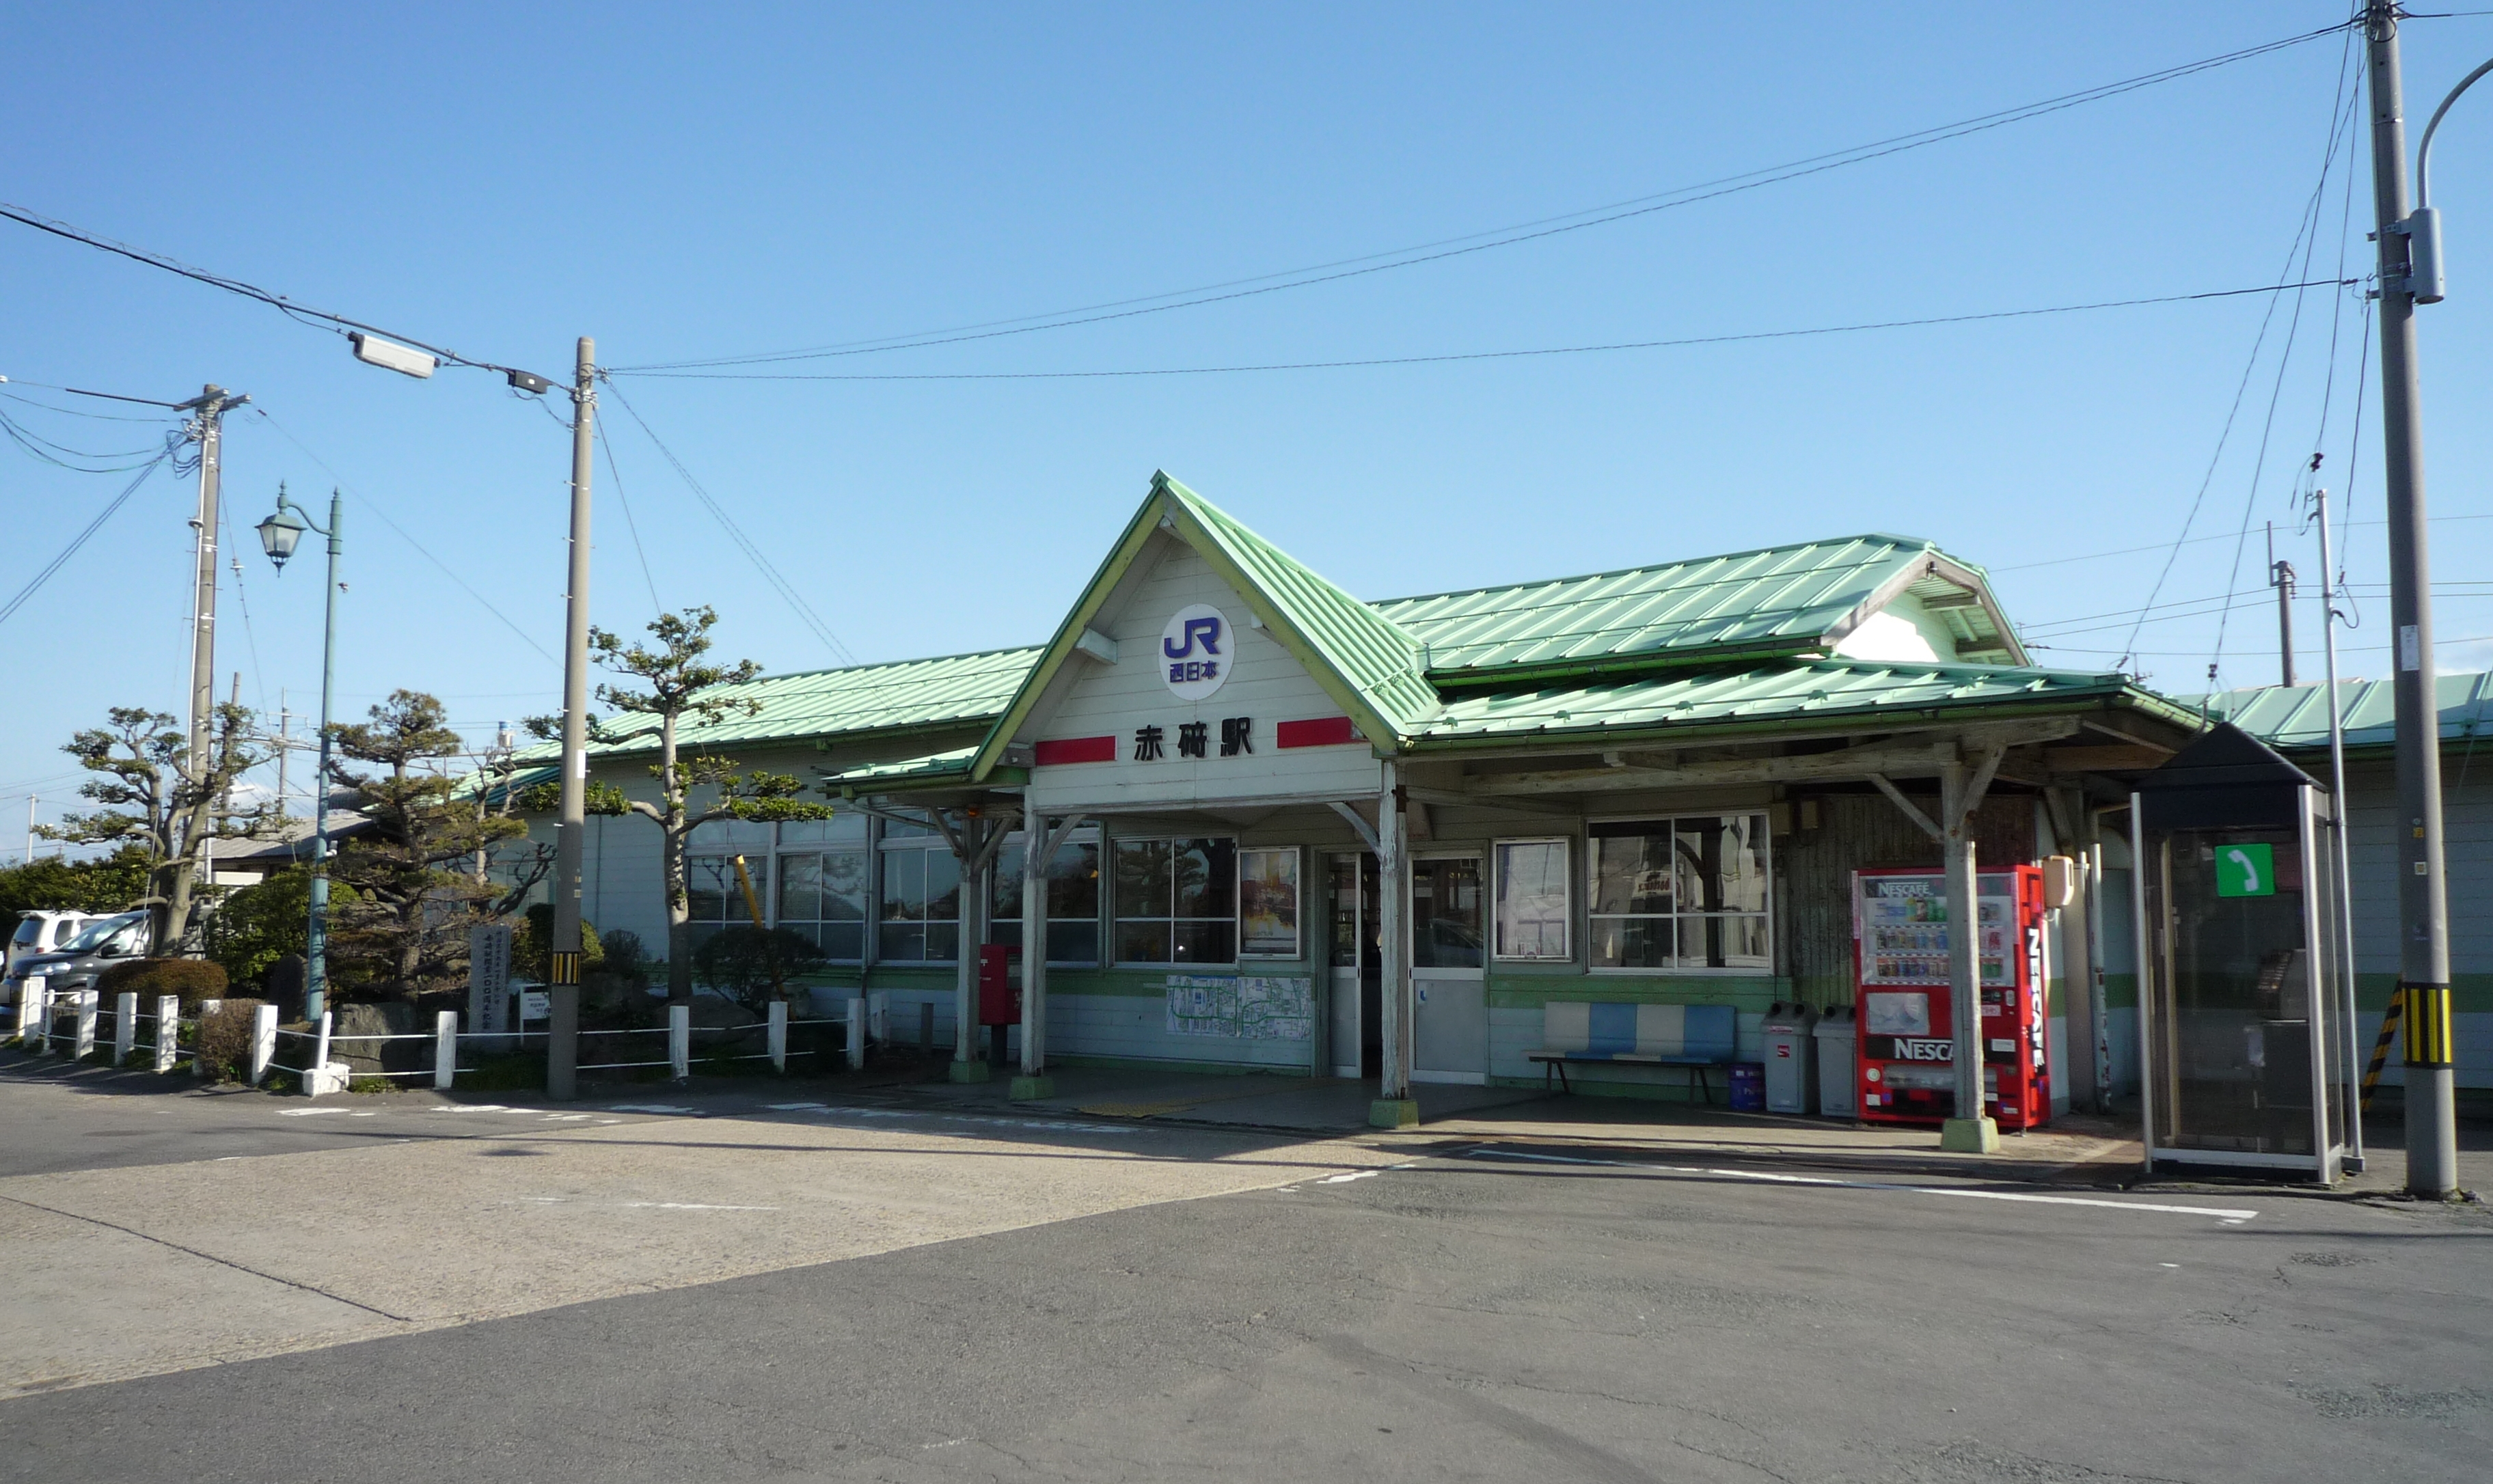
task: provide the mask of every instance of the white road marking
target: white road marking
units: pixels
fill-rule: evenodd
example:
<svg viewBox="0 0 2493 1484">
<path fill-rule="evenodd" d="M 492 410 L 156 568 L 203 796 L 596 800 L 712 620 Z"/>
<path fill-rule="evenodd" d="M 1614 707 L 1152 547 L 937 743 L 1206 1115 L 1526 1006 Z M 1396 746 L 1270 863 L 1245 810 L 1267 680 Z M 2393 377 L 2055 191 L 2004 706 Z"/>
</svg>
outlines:
<svg viewBox="0 0 2493 1484">
<path fill-rule="evenodd" d="M 765 1105 L 768 1110 L 775 1111 L 803 1112 L 823 1112 L 828 1110 L 829 1105 L 818 1102 L 795 1102 Z"/>
<path fill-rule="evenodd" d="M 714 1204 L 664 1202 L 632 1202 L 621 1203 L 627 1208 L 647 1208 L 673 1210 L 729 1211 L 777 1211 L 780 1207 L 768 1205 Z"/>
<path fill-rule="evenodd" d="M 1366 1170 L 1334 1174 L 1323 1177 L 1315 1183 L 1328 1185 L 1347 1182 L 1365 1178 L 1376 1177 L 1382 1172 L 1375 1170 Z"/>
<path fill-rule="evenodd" d="M 515 1111 L 503 1105 L 437 1105 L 430 1109 L 431 1112 L 461 1113 L 505 1112 Z"/>
<path fill-rule="evenodd" d="M 1011 1128 L 1045 1131 L 1129 1135 L 1143 1131 L 1135 1126 L 1099 1124 L 1059 1119 L 1017 1118 L 963 1113 L 836 1107 L 815 1104 L 766 1105 L 787 1111 L 816 1112 L 834 1117 L 871 1119 L 931 1119 Z"/>
<path fill-rule="evenodd" d="M 2235 1226 L 2258 1216 L 2256 1209 L 2223 1208 L 1949 1187 L 1921 1186 L 1737 1170 L 1661 1166 L 1630 1161 L 1563 1156 L 1510 1150 L 1464 1150 L 1466 1158 L 1508 1159 L 1623 1168 L 1656 1172 L 1727 1177 L 1772 1183 L 1885 1191 L 2021 1202 L 2209 1216 Z"/>
<path fill-rule="evenodd" d="M 610 1105 L 609 1112 L 633 1112 L 659 1114 L 688 1114 L 698 1112 L 694 1108 L 676 1105 L 654 1104 L 628 1104 L 624 1105 Z"/>
<path fill-rule="evenodd" d="M 352 1113 L 349 1109 L 334 1107 L 313 1107 L 279 1111 L 280 1116 L 302 1116 L 325 1114 L 343 1114 Z"/>
<path fill-rule="evenodd" d="M 545 1121 L 585 1121 L 592 1116 L 586 1113 L 548 1113 L 544 1115 Z"/>
<path fill-rule="evenodd" d="M 2181 1264 L 2174 1262 L 2160 1262 L 2159 1266 L 2166 1268 L 2178 1269 Z"/>
</svg>

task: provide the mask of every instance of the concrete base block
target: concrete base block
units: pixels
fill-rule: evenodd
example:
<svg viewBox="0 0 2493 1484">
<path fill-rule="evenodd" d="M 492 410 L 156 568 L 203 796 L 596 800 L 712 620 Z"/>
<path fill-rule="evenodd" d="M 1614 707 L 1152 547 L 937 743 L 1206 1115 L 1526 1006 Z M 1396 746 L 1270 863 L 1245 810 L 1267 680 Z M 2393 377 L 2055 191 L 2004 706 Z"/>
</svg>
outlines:
<svg viewBox="0 0 2493 1484">
<path fill-rule="evenodd" d="M 304 1078 L 306 1095 L 315 1097 L 346 1091 L 350 1069 L 347 1063 L 331 1060 L 319 1068 L 307 1071 Z"/>
<path fill-rule="evenodd" d="M 1372 1127 L 1397 1128 L 1416 1127 L 1421 1122 L 1416 1099 L 1377 1099 L 1372 1101 L 1368 1120 Z"/>
<path fill-rule="evenodd" d="M 1944 1121 L 1941 1131 L 1941 1149 L 1948 1152 L 1996 1153 L 2000 1147 L 1997 1124 L 1988 1116 L 1977 1118 L 1951 1118 Z"/>
<path fill-rule="evenodd" d="M 991 1071 L 988 1063 L 982 1060 L 962 1061 L 955 1059 L 948 1064 L 948 1077 L 950 1082 L 958 1083 L 985 1083 L 991 1080 Z"/>
<path fill-rule="evenodd" d="M 1009 1096 L 1012 1101 L 1024 1101 L 1053 1098 L 1055 1090 L 1052 1077 L 1040 1075 L 1036 1076 L 1016 1076 L 1011 1080 Z"/>
</svg>

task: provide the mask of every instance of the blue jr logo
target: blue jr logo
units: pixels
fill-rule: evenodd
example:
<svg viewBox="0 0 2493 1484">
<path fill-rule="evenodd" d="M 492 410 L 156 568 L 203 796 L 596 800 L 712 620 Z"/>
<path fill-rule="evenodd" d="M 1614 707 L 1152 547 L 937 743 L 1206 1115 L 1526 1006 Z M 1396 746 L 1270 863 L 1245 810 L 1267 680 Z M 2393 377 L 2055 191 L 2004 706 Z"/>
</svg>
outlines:
<svg viewBox="0 0 2493 1484">
<path fill-rule="evenodd" d="M 1170 660 L 1183 660 L 1193 654 L 1198 643 L 1207 655 L 1220 654 L 1219 641 L 1222 624 L 1219 616 L 1190 617 L 1184 620 L 1182 642 L 1163 638 L 1163 654 Z"/>
<path fill-rule="evenodd" d="M 1207 604 L 1188 605 L 1172 614 L 1162 629 L 1161 649 L 1165 682 L 1174 696 L 1190 702 L 1204 699 L 1219 689 L 1226 677 L 1227 663 L 1223 647 L 1227 627 L 1222 611 Z"/>
</svg>

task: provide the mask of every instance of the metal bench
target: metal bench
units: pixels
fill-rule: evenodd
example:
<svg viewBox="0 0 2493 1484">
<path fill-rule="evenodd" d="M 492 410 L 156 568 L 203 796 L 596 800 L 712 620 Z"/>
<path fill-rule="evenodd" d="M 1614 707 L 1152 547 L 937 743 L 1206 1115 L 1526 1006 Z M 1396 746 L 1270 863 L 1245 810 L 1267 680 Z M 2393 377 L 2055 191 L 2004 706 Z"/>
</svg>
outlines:
<svg viewBox="0 0 2493 1484">
<path fill-rule="evenodd" d="M 1526 1054 L 1528 1061 L 1544 1064 L 1546 1089 L 1554 1071 L 1560 1089 L 1572 1093 L 1566 1070 L 1569 1063 L 1605 1063 L 1686 1067 L 1710 1105 L 1711 1087 L 1705 1069 L 1732 1063 L 1736 1049 L 1736 1016 L 1730 1006 L 1570 1001 L 1547 1001 L 1544 1007 L 1544 1048 Z"/>
</svg>

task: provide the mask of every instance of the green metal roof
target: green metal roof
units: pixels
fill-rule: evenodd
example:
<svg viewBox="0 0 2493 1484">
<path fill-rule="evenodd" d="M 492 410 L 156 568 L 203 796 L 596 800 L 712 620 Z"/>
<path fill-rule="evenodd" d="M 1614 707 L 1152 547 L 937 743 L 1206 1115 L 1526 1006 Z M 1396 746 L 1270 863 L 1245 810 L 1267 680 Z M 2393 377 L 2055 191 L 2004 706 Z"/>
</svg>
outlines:
<svg viewBox="0 0 2493 1484">
<path fill-rule="evenodd" d="M 823 777 L 824 786 L 837 788 L 870 784 L 886 787 L 897 784 L 965 779 L 979 748 L 974 745 L 916 757 L 858 766 Z"/>
<path fill-rule="evenodd" d="M 1292 558 L 1181 484 L 1162 476 L 1158 488 L 1194 517 L 1203 531 L 1243 571 L 1338 676 L 1365 696 L 1386 719 L 1406 725 L 1437 710 L 1438 695 L 1422 672 L 1422 644 L 1401 627 Z"/>
<path fill-rule="evenodd" d="M 1961 640 L 1968 648 L 2013 654 L 1977 568 L 1956 561 L 1924 539 L 1871 533 L 1833 541 L 1804 543 L 1560 579 L 1397 599 L 1373 605 L 1379 613 L 1427 646 L 1428 676 L 1441 683 L 1502 683 L 1510 672 L 1586 670 L 1631 658 L 1681 663 L 1710 656 L 1795 654 L 1822 648 L 1829 636 L 1874 599 L 1927 586 L 1930 594 L 1976 592 Z"/>
<path fill-rule="evenodd" d="M 720 687 L 715 694 L 722 698 L 758 700 L 764 708 L 757 716 L 732 715 L 713 725 L 689 721 L 678 731 L 679 746 L 687 750 L 986 723 L 1002 712 L 1039 655 L 1036 648 L 1016 648 L 954 656 L 766 676 L 744 685 Z M 638 752 L 654 748 L 658 724 L 653 717 L 626 714 L 608 719 L 590 755 Z M 556 747 L 549 742 L 525 751 L 524 759 L 556 757 Z"/>
<path fill-rule="evenodd" d="M 1589 742 L 1610 734 L 1672 730 L 1722 731 L 1801 724 L 1925 711 L 2065 710 L 2074 701 L 2112 700 L 2192 726 L 2196 715 L 2132 684 L 2122 675 L 2003 667 L 1912 664 L 1828 659 L 1697 668 L 1620 682 L 1462 696 L 1454 699 L 1414 738 L 1421 746 L 1512 741 L 1530 736 L 1582 734 Z"/>
<path fill-rule="evenodd" d="M 2244 688 L 2183 701 L 2194 710 L 2205 700 L 2210 717 L 2226 720 L 2278 749 L 2326 748 L 2329 728 L 2326 685 Z M 2493 736 L 2493 672 L 2440 674 L 2435 681 L 2441 738 L 2448 742 Z M 2388 680 L 2341 681 L 2337 690 L 2348 747 L 2388 747 L 2394 740 L 2394 693 Z"/>
</svg>

